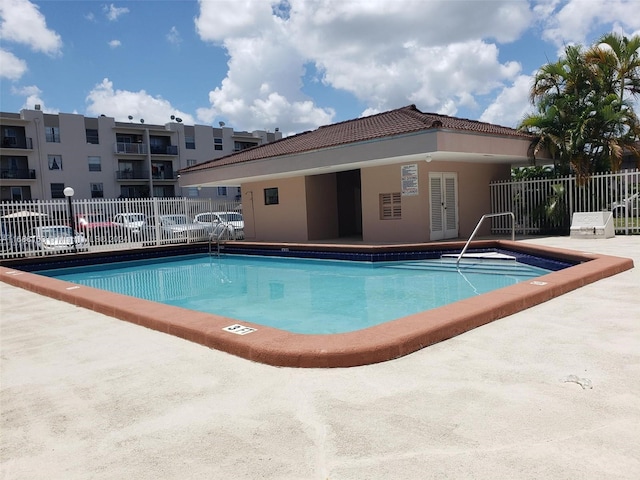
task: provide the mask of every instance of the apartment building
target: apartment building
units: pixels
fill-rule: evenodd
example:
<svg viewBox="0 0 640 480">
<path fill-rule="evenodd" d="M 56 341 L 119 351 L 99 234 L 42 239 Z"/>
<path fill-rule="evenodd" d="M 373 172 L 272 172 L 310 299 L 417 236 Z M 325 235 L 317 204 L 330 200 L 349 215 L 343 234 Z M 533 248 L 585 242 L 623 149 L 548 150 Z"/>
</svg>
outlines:
<svg viewBox="0 0 640 480">
<path fill-rule="evenodd" d="M 221 122 L 219 128 L 203 125 L 184 125 L 180 119 L 172 116 L 165 125 L 146 124 L 144 120 L 131 117 L 129 122 L 118 122 L 104 115 L 94 118 L 76 114 L 46 114 L 37 105 L 34 110 L 23 110 L 18 113 L 0 112 L 0 189 L 2 201 L 64 198 L 63 189 L 69 186 L 73 187 L 77 198 L 201 197 L 232 201 L 240 200 L 240 188 L 232 185 L 212 188 L 183 188 L 179 186 L 177 173 L 179 169 L 248 148 L 281 139 L 281 132 L 253 131 L 236 131 Z"/>
</svg>

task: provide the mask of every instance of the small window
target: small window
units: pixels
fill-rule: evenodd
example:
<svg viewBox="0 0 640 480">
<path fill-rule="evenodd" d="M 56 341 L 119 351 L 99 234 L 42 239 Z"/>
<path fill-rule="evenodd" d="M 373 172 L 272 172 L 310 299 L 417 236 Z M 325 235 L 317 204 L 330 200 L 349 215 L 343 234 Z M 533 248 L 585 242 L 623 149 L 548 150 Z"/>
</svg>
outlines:
<svg viewBox="0 0 640 480">
<path fill-rule="evenodd" d="M 94 198 L 102 198 L 104 197 L 103 188 L 103 183 L 91 183 L 90 185 L 91 193 L 91 197 Z"/>
<path fill-rule="evenodd" d="M 217 150 L 223 150 L 223 139 L 221 138 L 214 138 L 214 149 Z"/>
<path fill-rule="evenodd" d="M 46 142 L 53 143 L 60 143 L 60 139 L 59 128 L 57 127 L 45 127 L 45 132 Z"/>
<path fill-rule="evenodd" d="M 186 164 L 187 162 L 187 167 L 193 166 L 196 165 L 197 161 L 194 159 L 187 159 Z"/>
<path fill-rule="evenodd" d="M 101 157 L 99 156 L 89 156 L 88 159 L 88 163 L 89 171 L 92 172 L 100 172 L 101 170 Z"/>
<path fill-rule="evenodd" d="M 190 187 L 187 189 L 188 195 L 188 197 L 198 197 L 199 195 L 199 191 L 197 187 Z"/>
<path fill-rule="evenodd" d="M 64 193 L 65 184 L 63 183 L 52 183 L 50 184 L 51 192 L 51 197 L 54 198 L 65 198 Z"/>
<path fill-rule="evenodd" d="M 217 187 L 217 196 L 227 196 L 227 187 Z"/>
<path fill-rule="evenodd" d="M 96 129 L 86 129 L 86 142 L 89 144 L 99 144 L 99 139 L 98 130 Z"/>
<path fill-rule="evenodd" d="M 194 137 L 185 136 L 185 148 L 188 149 L 194 149 L 196 148 L 195 141 Z"/>
<path fill-rule="evenodd" d="M 379 202 L 380 218 L 381 220 L 392 219 L 401 219 L 401 192 L 395 192 L 393 193 L 385 193 L 379 195 Z"/>
<path fill-rule="evenodd" d="M 265 205 L 272 205 L 279 204 L 278 189 L 279 188 L 266 188 L 268 189 L 264 189 L 264 193 Z"/>
<path fill-rule="evenodd" d="M 60 155 L 48 155 L 48 164 L 49 170 L 62 170 L 62 159 Z"/>
</svg>

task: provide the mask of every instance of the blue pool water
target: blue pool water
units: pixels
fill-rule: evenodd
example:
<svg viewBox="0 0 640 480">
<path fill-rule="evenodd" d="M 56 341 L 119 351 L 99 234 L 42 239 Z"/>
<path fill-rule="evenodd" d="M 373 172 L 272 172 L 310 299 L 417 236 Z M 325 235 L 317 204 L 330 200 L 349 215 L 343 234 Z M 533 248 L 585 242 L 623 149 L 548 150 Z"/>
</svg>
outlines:
<svg viewBox="0 0 640 480">
<path fill-rule="evenodd" d="M 37 273 L 66 281 L 198 311 L 221 315 L 241 322 L 248 321 L 297 333 L 314 334 L 338 333 L 358 330 L 408 315 L 427 310 L 546 274 L 549 270 L 511 261 L 471 264 L 461 263 L 457 269 L 454 261 L 426 260 L 398 262 L 359 262 L 231 255 L 225 256 L 192 255 L 183 257 L 41 271 Z"/>
</svg>

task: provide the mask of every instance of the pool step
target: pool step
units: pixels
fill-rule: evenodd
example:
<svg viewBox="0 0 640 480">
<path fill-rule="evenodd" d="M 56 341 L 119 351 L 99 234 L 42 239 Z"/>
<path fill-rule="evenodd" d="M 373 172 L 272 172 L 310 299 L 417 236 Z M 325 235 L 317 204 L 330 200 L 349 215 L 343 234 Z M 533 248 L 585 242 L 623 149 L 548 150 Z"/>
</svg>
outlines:
<svg viewBox="0 0 640 480">
<path fill-rule="evenodd" d="M 406 262 L 395 264 L 386 264 L 385 268 L 408 270 L 452 271 L 459 270 L 463 273 L 478 273 L 501 274 L 506 274 L 536 277 L 540 275 L 540 272 L 527 265 L 519 264 L 512 262 L 505 263 L 501 262 L 492 263 L 486 262 L 468 263 L 463 261 L 459 264 L 449 261 L 431 261 Z"/>
<path fill-rule="evenodd" d="M 488 260 L 515 261 L 516 257 L 509 255 L 497 252 L 482 252 L 478 253 L 465 253 L 460 260 L 461 262 L 467 259 L 477 260 L 481 261 Z M 450 259 L 457 260 L 460 254 L 443 254 L 440 259 Z"/>
</svg>

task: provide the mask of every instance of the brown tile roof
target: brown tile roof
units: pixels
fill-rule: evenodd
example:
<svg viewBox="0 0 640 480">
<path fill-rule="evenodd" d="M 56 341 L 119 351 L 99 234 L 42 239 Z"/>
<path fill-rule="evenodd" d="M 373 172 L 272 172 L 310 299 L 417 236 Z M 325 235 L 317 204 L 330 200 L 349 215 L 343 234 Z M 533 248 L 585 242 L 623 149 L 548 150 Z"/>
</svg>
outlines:
<svg viewBox="0 0 640 480">
<path fill-rule="evenodd" d="M 494 135 L 533 138 L 529 134 L 510 128 L 483 122 L 430 113 L 424 113 L 417 109 L 415 105 L 410 105 L 395 110 L 320 127 L 316 130 L 304 132 L 216 159 L 180 170 L 186 172 L 203 170 L 238 163 L 306 152 L 379 138 L 389 137 L 432 129 L 445 129 L 490 134 Z"/>
</svg>

